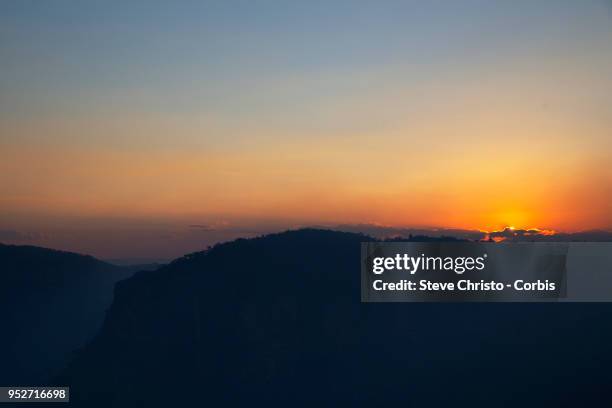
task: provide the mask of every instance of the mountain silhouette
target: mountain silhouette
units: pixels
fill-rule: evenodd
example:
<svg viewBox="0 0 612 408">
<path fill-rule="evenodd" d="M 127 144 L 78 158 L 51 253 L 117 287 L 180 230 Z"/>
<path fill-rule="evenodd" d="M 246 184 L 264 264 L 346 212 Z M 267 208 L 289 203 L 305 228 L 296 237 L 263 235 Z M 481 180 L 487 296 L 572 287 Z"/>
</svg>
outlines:
<svg viewBox="0 0 612 408">
<path fill-rule="evenodd" d="M 111 303 L 114 283 L 130 276 L 134 271 L 129 268 L 120 268 L 88 256 L 30 246 L 0 245 L 0 320 L 3 325 L 0 341 L 0 385 L 31 385 L 44 384 L 64 368 L 75 350 L 90 341 L 101 326 L 105 312 Z"/>
<path fill-rule="evenodd" d="M 76 355 L 69 367 L 54 381 L 59 385 L 70 385 L 72 405 L 85 407 L 176 406 L 452 406 L 591 406 L 609 397 L 612 327 L 611 304 L 360 303 L 360 242 L 372 239 L 358 234 L 319 230 L 298 230 L 251 239 L 241 239 L 185 256 L 153 272 L 139 273 L 116 284 L 115 297 L 99 335 Z"/>
</svg>

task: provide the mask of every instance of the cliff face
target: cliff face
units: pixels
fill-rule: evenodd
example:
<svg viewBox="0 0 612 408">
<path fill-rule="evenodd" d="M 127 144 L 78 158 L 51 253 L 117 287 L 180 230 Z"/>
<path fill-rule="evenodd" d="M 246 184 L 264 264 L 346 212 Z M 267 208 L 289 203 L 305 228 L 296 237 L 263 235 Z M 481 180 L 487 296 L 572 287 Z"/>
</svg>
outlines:
<svg viewBox="0 0 612 408">
<path fill-rule="evenodd" d="M 243 406 L 263 403 L 274 406 L 310 406 L 454 405 L 462 402 L 485 406 L 571 404 L 588 404 L 601 398 L 612 376 L 604 365 L 612 359 L 609 345 L 612 338 L 611 305 L 575 304 L 360 304 L 359 243 L 367 238 L 360 235 L 317 230 L 301 230 L 219 245 L 205 252 L 188 255 L 154 272 L 140 273 L 117 284 L 114 301 L 98 337 L 82 350 L 56 383 L 70 386 L 74 406 Z"/>
<path fill-rule="evenodd" d="M 72 357 L 72 353 L 92 339 L 101 326 L 106 310 L 112 301 L 113 285 L 119 280 L 130 276 L 131 272 L 83 255 L 28 246 L 0 245 L 0 316 L 3 326 L 0 338 L 0 385 L 33 385 L 45 383 L 61 371 Z"/>
</svg>

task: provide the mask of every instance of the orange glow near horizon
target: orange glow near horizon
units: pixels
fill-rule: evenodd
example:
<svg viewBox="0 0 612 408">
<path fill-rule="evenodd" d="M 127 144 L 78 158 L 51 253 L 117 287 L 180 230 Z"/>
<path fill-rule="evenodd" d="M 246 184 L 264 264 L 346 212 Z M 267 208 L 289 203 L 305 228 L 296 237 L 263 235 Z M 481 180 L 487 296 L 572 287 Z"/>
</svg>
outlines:
<svg viewBox="0 0 612 408">
<path fill-rule="evenodd" d="M 518 229 L 540 228 L 547 230 L 575 231 L 610 227 L 610 191 L 590 181 L 585 183 L 581 171 L 554 178 L 554 164 L 536 174 L 531 169 L 511 166 L 502 171 L 501 160 L 495 160 L 496 170 L 485 172 L 460 171 L 461 162 L 448 161 L 443 169 L 437 168 L 438 163 L 419 162 L 420 171 L 413 171 L 410 165 L 392 164 L 393 171 L 381 177 L 374 171 L 362 170 L 358 160 L 350 166 L 339 153 L 317 151 L 237 153 L 223 155 L 164 152 L 133 153 L 70 151 L 55 152 L 50 148 L 46 151 L 30 150 L 0 163 L 0 181 L 14 193 L 0 199 L 0 210 L 8 214 L 46 214 L 106 217 L 144 217 L 164 219 L 183 218 L 195 221 L 199 219 L 280 219 L 302 224 L 344 224 L 375 223 L 394 226 L 453 228 L 488 231 L 499 230 L 511 225 Z M 592 163 L 586 171 L 606 174 L 607 170 Z M 386 165 L 381 158 L 374 157 L 369 160 L 375 168 Z M 23 160 L 31 163 L 24 169 Z"/>
</svg>

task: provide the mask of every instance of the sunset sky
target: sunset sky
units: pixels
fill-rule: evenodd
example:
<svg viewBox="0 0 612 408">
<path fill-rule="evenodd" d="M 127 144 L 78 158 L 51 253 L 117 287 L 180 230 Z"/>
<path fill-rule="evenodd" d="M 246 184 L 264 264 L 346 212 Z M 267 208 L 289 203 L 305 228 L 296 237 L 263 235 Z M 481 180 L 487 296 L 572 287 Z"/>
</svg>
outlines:
<svg viewBox="0 0 612 408">
<path fill-rule="evenodd" d="M 491 230 L 510 225 L 569 231 L 612 228 L 612 1 L 261 1 L 176 2 L 88 1 L 12 1 L 0 3 L 0 242 L 23 242 L 85 252 L 102 257 L 173 257 L 221 239 L 302 225 L 366 224 Z"/>
</svg>

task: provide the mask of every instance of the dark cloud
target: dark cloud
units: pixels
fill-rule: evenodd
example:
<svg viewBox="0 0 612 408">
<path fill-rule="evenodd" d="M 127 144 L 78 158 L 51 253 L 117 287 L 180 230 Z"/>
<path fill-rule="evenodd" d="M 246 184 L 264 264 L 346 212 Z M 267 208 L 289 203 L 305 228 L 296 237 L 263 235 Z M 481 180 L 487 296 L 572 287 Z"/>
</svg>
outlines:
<svg viewBox="0 0 612 408">
<path fill-rule="evenodd" d="M 192 231 L 203 232 L 225 233 L 232 234 L 245 234 L 249 235 L 258 234 L 262 234 L 271 233 L 277 230 L 273 228 L 266 229 L 262 228 L 252 228 L 245 226 L 233 226 L 226 222 L 220 222 L 222 223 L 206 224 L 192 224 L 187 227 Z"/>
<path fill-rule="evenodd" d="M 583 242 L 612 242 L 612 231 L 598 230 L 593 230 L 589 231 L 585 231 L 573 233 L 561 233 L 546 237 L 547 240 L 554 241 L 560 241 Z"/>
<path fill-rule="evenodd" d="M 571 233 L 561 233 L 550 230 L 530 229 L 518 229 L 506 228 L 500 231 L 493 231 L 488 234 L 487 239 L 510 241 L 537 241 L 560 242 L 612 242 L 612 231 L 596 230 L 586 231 Z"/>
<path fill-rule="evenodd" d="M 550 230 L 530 229 L 518 229 L 507 227 L 500 231 L 492 231 L 488 233 L 489 238 L 496 239 L 494 238 L 513 239 L 530 238 L 539 237 L 546 237 L 551 236 L 555 234 L 555 232 Z"/>
<path fill-rule="evenodd" d="M 19 240 L 22 238 L 22 234 L 18 233 L 17 231 L 11 230 L 0 230 L 0 240 L 6 240 L 8 241 Z"/>
<path fill-rule="evenodd" d="M 13 242 L 26 242 L 35 241 L 47 238 L 47 234 L 42 233 L 38 232 L 22 232 L 14 230 L 0 230 L 0 241 Z"/>
<path fill-rule="evenodd" d="M 195 224 L 193 224 L 188 226 L 189 228 L 204 231 L 216 231 L 217 229 L 217 228 L 211 225 Z"/>
</svg>

